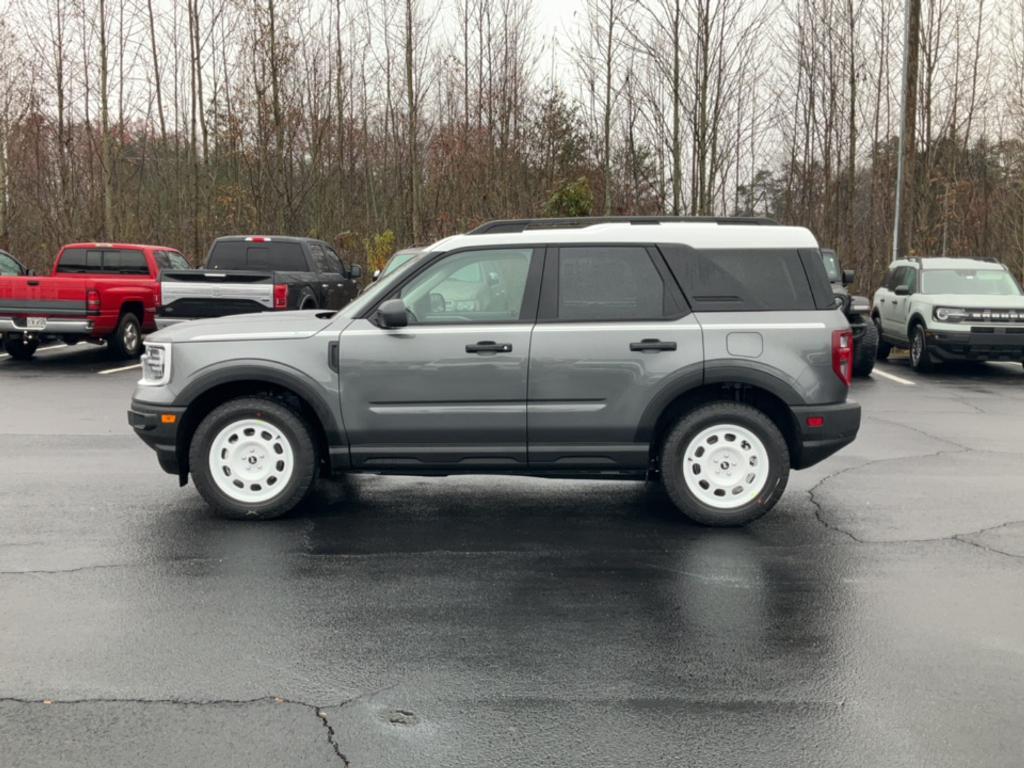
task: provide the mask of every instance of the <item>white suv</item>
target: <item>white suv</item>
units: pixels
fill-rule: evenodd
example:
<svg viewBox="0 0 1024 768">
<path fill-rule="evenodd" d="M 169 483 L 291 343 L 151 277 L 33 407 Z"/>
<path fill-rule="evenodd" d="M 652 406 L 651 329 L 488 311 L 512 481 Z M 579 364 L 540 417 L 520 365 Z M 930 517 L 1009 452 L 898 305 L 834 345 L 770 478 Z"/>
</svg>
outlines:
<svg viewBox="0 0 1024 768">
<path fill-rule="evenodd" d="M 955 360 L 985 361 L 994 360 L 1024 362 L 1024 297 L 1018 284 L 1005 266 L 998 262 L 963 258 L 917 258 L 893 261 L 883 286 L 874 294 L 872 316 L 879 333 L 878 357 L 885 360 L 892 347 L 909 348 L 912 367 L 922 371 L 930 369 L 935 362 Z"/>
</svg>

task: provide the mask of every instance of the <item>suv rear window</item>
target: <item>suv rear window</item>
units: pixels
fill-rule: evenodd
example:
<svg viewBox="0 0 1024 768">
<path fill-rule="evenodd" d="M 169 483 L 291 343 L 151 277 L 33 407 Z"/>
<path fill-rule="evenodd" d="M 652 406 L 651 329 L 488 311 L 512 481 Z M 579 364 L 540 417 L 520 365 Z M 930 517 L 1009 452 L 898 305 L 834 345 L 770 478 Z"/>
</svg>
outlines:
<svg viewBox="0 0 1024 768">
<path fill-rule="evenodd" d="M 253 243 L 242 240 L 215 241 L 208 257 L 206 267 L 210 269 L 235 270 L 256 269 L 261 270 L 307 272 L 307 261 L 301 245 L 295 242 L 275 241 L 260 243 Z"/>
<path fill-rule="evenodd" d="M 737 311 L 816 310 L 814 297 L 799 251 L 786 249 L 742 249 L 698 250 L 685 246 L 663 246 L 666 260 L 695 312 Z"/>
</svg>

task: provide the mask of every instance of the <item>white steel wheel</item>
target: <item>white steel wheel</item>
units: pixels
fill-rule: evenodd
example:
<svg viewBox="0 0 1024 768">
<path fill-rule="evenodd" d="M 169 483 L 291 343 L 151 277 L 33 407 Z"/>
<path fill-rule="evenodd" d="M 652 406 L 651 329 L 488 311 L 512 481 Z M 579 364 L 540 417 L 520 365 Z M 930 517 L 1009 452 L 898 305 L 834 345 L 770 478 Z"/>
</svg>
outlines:
<svg viewBox="0 0 1024 768">
<path fill-rule="evenodd" d="M 715 509 L 735 509 L 750 503 L 764 490 L 771 471 L 768 452 L 762 440 L 751 430 L 735 424 L 717 424 L 702 430 L 688 443 L 683 453 L 683 474 L 687 488 L 697 500 Z"/>
<path fill-rule="evenodd" d="M 234 422 L 223 428 L 212 441 L 209 453 L 209 468 L 211 476 L 218 488 L 232 500 L 244 504 L 260 504 L 274 499 L 286 488 L 295 471 L 295 453 L 289 439 L 279 428 L 264 420 L 256 418 L 246 418 Z"/>
</svg>

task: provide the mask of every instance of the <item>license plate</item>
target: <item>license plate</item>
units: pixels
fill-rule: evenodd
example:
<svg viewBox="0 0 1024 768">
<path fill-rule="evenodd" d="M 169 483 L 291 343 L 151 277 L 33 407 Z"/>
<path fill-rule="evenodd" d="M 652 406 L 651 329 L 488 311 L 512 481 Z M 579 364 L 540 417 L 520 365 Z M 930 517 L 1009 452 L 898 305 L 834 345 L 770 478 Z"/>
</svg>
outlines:
<svg viewBox="0 0 1024 768">
<path fill-rule="evenodd" d="M 47 326 L 47 318 L 31 318 L 26 318 L 26 328 L 29 330 L 34 330 L 39 331 L 44 330 Z"/>
</svg>

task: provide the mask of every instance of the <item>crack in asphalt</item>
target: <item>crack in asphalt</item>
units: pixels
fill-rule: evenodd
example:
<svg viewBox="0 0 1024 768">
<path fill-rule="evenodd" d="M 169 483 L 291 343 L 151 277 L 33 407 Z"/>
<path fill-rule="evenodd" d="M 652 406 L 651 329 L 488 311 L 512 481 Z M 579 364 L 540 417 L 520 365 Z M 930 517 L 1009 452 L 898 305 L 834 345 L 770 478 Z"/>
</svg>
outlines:
<svg viewBox="0 0 1024 768">
<path fill-rule="evenodd" d="M 0 698 L 0 703 L 11 703 L 27 705 L 44 705 L 114 704 L 145 705 L 152 704 L 191 707 L 196 706 L 246 706 L 265 703 L 284 704 L 306 708 L 312 711 L 326 730 L 328 743 L 346 768 L 352 764 L 342 751 L 334 729 L 329 722 L 323 707 L 302 701 L 275 696 L 267 696 L 248 699 L 187 699 L 169 698 L 155 699 L 133 698 L 112 698 L 104 697 L 73 699 L 36 699 L 6 696 Z M 338 704 L 340 708 L 357 699 L 350 699 Z M 361 694 L 360 698 L 370 694 Z"/>
</svg>

